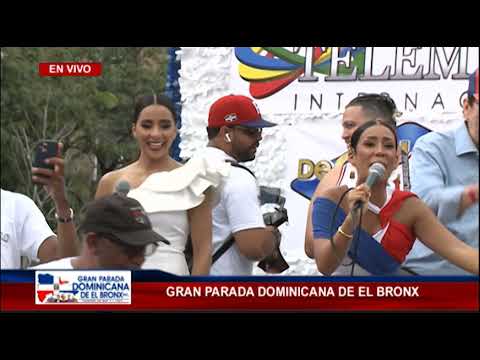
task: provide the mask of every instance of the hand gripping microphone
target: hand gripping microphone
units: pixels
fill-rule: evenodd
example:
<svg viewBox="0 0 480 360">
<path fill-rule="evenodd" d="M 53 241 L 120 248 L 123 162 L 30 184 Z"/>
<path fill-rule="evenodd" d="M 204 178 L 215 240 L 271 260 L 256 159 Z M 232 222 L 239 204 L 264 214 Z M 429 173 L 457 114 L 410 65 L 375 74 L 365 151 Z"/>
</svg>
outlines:
<svg viewBox="0 0 480 360">
<path fill-rule="evenodd" d="M 386 170 L 383 164 L 379 163 L 380 162 L 375 162 L 370 166 L 367 179 L 365 183 L 365 184 L 370 188 L 376 183 L 378 179 L 384 177 L 385 172 Z M 352 212 L 354 212 L 362 207 L 363 203 L 361 200 L 357 200 L 354 205 Z"/>
<path fill-rule="evenodd" d="M 131 188 L 129 183 L 125 180 L 122 180 L 118 182 L 115 188 L 115 192 L 118 193 L 123 196 L 127 196 L 127 195 Z"/>
</svg>

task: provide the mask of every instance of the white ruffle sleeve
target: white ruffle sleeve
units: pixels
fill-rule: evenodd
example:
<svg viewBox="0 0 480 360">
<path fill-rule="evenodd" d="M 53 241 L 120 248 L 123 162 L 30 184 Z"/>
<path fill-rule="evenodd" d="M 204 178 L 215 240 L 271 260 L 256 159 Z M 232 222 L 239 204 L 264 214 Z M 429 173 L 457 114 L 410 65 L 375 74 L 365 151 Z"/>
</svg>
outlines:
<svg viewBox="0 0 480 360">
<path fill-rule="evenodd" d="M 169 211 L 188 210 L 201 204 L 205 197 L 204 192 L 211 187 L 217 188 L 221 186 L 223 178 L 227 177 L 230 173 L 231 165 L 223 161 L 197 156 L 199 157 L 193 157 L 184 165 L 171 171 L 158 172 L 151 175 L 138 187 L 130 191 L 127 196 L 135 199 L 139 201 L 148 213 Z"/>
</svg>

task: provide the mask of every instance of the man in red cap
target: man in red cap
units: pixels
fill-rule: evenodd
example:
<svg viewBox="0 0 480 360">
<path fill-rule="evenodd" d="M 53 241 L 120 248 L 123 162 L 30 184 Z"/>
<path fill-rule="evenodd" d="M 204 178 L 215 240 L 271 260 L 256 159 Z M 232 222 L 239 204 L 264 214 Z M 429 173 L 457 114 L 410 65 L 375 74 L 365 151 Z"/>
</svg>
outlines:
<svg viewBox="0 0 480 360">
<path fill-rule="evenodd" d="M 478 248 L 479 234 L 479 121 L 478 68 L 469 78 L 467 96 L 464 100 L 463 107 L 464 123 L 459 127 L 444 133 L 432 132 L 425 135 L 417 141 L 412 151 L 411 172 L 411 188 L 436 214 L 441 222 L 454 234 L 460 239 L 473 247 Z M 416 242 L 406 261 L 405 265 L 416 273 L 423 275 L 467 275 L 467 273 L 434 253 L 420 242 Z"/>
<path fill-rule="evenodd" d="M 271 226 L 265 226 L 259 203 L 259 190 L 255 177 L 248 169 L 233 166 L 229 176 L 226 180 L 220 194 L 220 200 L 213 210 L 213 249 L 214 253 L 210 275 L 251 275 L 254 262 L 262 259 L 272 254 L 280 242 L 280 235 L 277 229 Z M 262 129 L 277 125 L 263 119 L 257 106 L 249 97 L 238 95 L 227 95 L 214 102 L 210 109 L 207 130 L 209 141 L 205 154 L 209 158 L 230 162 L 236 164 L 253 160 L 262 137 Z M 233 236 L 234 241 L 226 241 Z"/>
</svg>

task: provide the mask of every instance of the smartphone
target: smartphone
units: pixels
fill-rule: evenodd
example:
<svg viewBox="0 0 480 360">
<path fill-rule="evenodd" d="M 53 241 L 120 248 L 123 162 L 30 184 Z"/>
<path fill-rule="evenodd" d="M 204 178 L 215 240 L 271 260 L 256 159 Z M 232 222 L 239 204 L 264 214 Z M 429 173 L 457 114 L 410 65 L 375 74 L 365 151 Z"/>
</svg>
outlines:
<svg viewBox="0 0 480 360">
<path fill-rule="evenodd" d="M 51 140 L 41 140 L 35 147 L 33 160 L 32 165 L 33 167 L 44 168 L 54 170 L 54 164 L 45 164 L 45 160 L 49 158 L 56 157 L 58 153 L 58 142 Z"/>
</svg>

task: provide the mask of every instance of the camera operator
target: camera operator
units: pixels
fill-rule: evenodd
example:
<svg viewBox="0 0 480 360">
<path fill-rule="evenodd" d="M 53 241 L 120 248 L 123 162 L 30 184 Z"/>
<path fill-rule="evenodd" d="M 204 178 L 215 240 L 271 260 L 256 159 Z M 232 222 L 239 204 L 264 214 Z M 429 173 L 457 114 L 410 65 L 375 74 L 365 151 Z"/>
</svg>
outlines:
<svg viewBox="0 0 480 360">
<path fill-rule="evenodd" d="M 238 95 L 228 95 L 219 99 L 210 107 L 207 130 L 209 142 L 204 154 L 209 158 L 230 162 L 234 165 L 219 194 L 219 202 L 214 208 L 212 213 L 213 223 L 213 263 L 210 271 L 210 275 L 252 275 L 254 263 L 273 254 L 278 247 L 280 240 L 280 233 L 275 226 L 265 226 L 259 202 L 259 188 L 253 174 L 248 169 L 240 167 L 238 163 L 250 161 L 255 158 L 256 151 L 262 138 L 262 129 L 277 125 L 262 119 L 258 108 L 249 97 Z M 216 259 L 218 252 L 223 248 L 224 252 L 220 251 L 221 256 Z M 234 241 L 228 241 L 233 237 Z"/>
</svg>

